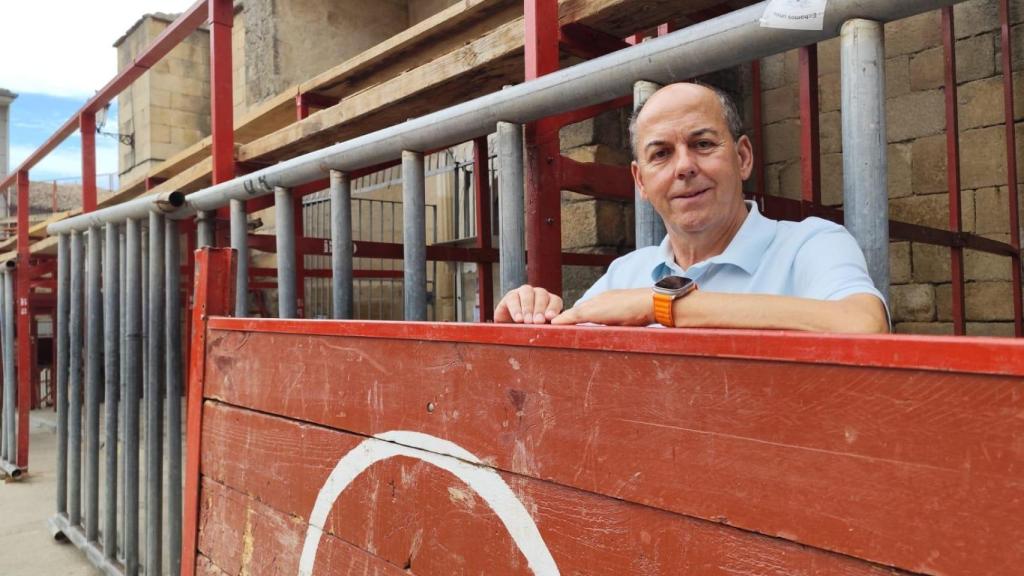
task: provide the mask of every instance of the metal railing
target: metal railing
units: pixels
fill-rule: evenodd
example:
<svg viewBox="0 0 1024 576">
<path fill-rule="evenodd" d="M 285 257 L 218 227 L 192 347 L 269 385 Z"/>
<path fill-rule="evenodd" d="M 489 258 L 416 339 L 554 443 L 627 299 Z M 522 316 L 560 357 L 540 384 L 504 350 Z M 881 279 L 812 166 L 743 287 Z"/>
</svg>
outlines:
<svg viewBox="0 0 1024 576">
<path fill-rule="evenodd" d="M 956 3 L 952 0 L 834 0 L 829 3 L 823 30 L 798 32 L 761 27 L 764 2 L 465 103 L 285 161 L 183 197 L 177 192 L 142 198 L 58 222 L 47 229 L 59 238 L 58 342 L 58 497 L 54 528 L 70 538 L 107 574 L 139 574 L 143 557 L 147 575 L 161 572 L 165 553 L 175 574 L 181 561 L 181 444 L 179 403 L 184 352 L 181 341 L 180 272 L 176 220 L 196 217 L 201 245 L 213 242 L 211 211 L 230 206 L 232 246 L 240 251 L 239 263 L 247 263 L 245 201 L 273 193 L 276 199 L 279 306 L 283 317 L 295 316 L 296 240 L 291 189 L 330 176 L 333 317 L 347 318 L 352 316 L 353 268 L 350 173 L 401 158 L 403 166 L 404 311 L 407 321 L 426 318 L 426 249 L 423 151 L 443 148 L 498 131 L 498 149 L 502 286 L 513 286 L 525 281 L 523 205 L 524 174 L 522 124 L 631 94 L 637 81 L 669 83 L 732 66 L 844 34 L 843 92 L 862 86 L 857 98 L 844 98 L 844 116 L 861 119 L 857 130 L 843 131 L 848 198 L 885 199 L 884 170 L 871 170 L 885 154 L 884 137 L 884 109 L 877 105 L 883 85 L 883 67 L 865 65 L 865 59 L 878 49 L 882 34 L 847 36 L 846 31 L 881 30 L 882 23 Z M 99 389 L 107 389 L 106 430 L 107 435 L 105 509 L 101 532 L 99 514 Z M 865 229 L 886 215 L 849 201 L 846 217 L 854 230 Z M 884 257 L 888 239 L 870 232 L 859 237 L 871 259 Z M 140 418 L 146 417 L 145 490 L 140 492 Z M 123 554 L 117 552 L 117 512 L 123 516 Z M 236 294 L 247 294 L 248 273 L 237 273 Z M 164 497 L 160 479 L 169 477 L 168 516 L 163 518 Z M 119 461 L 123 467 L 123 504 L 116 499 Z M 79 393 L 85 387 L 85 425 L 83 431 Z M 115 453 L 117 430 L 122 427 L 125 444 Z M 117 396 L 125 408 L 122 415 L 110 406 Z M 139 517 L 141 494 L 145 494 L 146 518 Z M 162 543 L 165 528 L 171 540 L 167 550 Z M 14 363 L 5 346 L 5 367 Z M 166 471 L 163 450 L 165 439 L 168 447 Z M 167 399 L 166 432 L 163 389 Z M 143 230 L 149 246 L 143 251 Z"/>
</svg>

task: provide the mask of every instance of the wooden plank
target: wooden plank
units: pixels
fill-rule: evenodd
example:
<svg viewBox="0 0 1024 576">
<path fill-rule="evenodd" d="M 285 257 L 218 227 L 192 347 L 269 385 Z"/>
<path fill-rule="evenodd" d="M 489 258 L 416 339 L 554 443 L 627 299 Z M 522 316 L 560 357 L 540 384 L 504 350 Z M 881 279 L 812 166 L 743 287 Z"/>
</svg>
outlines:
<svg viewBox="0 0 1024 576">
<path fill-rule="evenodd" d="M 506 485 L 530 514 L 524 521 L 535 524 L 545 547 L 563 574 L 787 574 L 891 574 L 891 570 L 776 539 L 571 489 L 541 480 L 502 473 L 491 478 Z M 202 551 L 245 574 L 245 550 L 254 550 L 249 573 L 295 573 L 314 501 L 339 459 L 356 448 L 365 450 L 364 437 L 208 401 L 205 408 L 203 446 L 205 529 L 213 545 L 201 545 Z M 332 506 L 324 527 L 332 548 L 344 543 L 344 556 L 327 550 L 317 554 L 314 573 L 358 574 L 348 562 L 354 549 L 365 550 L 389 565 L 422 574 L 533 574 L 507 526 L 474 483 L 424 460 L 401 455 L 374 463 L 351 482 Z M 253 569 L 266 564 L 255 553 L 281 565 L 271 572 Z M 443 463 L 458 466 L 456 458 L 434 454 Z"/>
<path fill-rule="evenodd" d="M 477 38 L 405 72 L 342 100 L 339 104 L 243 146 L 239 154 L 239 160 L 279 160 L 344 140 L 492 92 L 506 84 L 522 82 L 523 78 L 521 56 L 523 43 L 523 21 L 521 15 Z M 583 22 L 598 29 L 614 31 L 622 36 L 716 4 L 717 0 L 697 0 L 680 9 L 679 2 L 663 0 L 645 2 L 638 10 L 635 3 L 612 0 L 590 1 L 568 0 L 560 4 L 560 24 Z"/>
<path fill-rule="evenodd" d="M 416 430 L 442 438 L 458 438 L 459 444 L 502 470 L 551 480 L 578 488 L 916 571 L 953 572 L 976 569 L 981 558 L 997 570 L 1024 562 L 1021 491 L 1024 456 L 1017 448 L 1024 437 L 1024 382 L 1019 378 L 775 362 L 409 341 L 214 331 L 207 395 L 234 404 L 368 435 L 395 429 Z"/>
<path fill-rule="evenodd" d="M 203 495 L 200 513 L 200 526 L 199 549 L 202 553 L 198 558 L 205 558 L 222 573 L 232 576 L 241 575 L 283 575 L 292 576 L 296 573 L 306 528 L 301 519 L 273 508 L 258 499 L 205 477 L 202 484 Z M 393 565 L 328 533 L 321 544 L 324 557 L 320 562 L 332 566 L 332 574 L 373 574 L 383 576 L 396 576 L 409 574 L 397 566 Z M 197 567 L 201 567 L 201 561 L 197 560 Z"/>
</svg>

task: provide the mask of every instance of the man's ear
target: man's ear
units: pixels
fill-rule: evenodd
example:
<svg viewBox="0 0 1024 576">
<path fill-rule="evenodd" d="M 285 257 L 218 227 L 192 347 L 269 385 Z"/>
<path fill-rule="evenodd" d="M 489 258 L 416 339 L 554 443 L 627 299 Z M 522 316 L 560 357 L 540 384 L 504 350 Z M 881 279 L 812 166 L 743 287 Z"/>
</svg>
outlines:
<svg viewBox="0 0 1024 576">
<path fill-rule="evenodd" d="M 752 172 L 754 159 L 753 157 L 752 144 L 747 136 L 743 135 L 737 140 L 736 145 L 737 153 L 740 160 L 740 171 L 742 180 L 746 181 L 750 176 Z"/>
<path fill-rule="evenodd" d="M 634 181 L 636 189 L 643 200 L 648 200 L 642 180 L 640 169 L 638 164 L 635 160 L 631 162 L 631 171 Z"/>
</svg>

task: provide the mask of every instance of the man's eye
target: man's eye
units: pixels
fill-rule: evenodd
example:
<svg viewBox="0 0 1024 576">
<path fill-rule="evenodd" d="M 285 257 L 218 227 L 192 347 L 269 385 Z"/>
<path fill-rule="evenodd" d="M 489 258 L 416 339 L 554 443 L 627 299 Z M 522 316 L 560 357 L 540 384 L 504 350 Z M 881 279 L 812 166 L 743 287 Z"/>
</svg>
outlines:
<svg viewBox="0 0 1024 576">
<path fill-rule="evenodd" d="M 663 159 L 669 155 L 669 151 L 665 149 L 659 149 L 652 153 L 651 158 L 654 159 Z"/>
<path fill-rule="evenodd" d="M 708 140 L 700 140 L 694 145 L 698 149 L 704 150 L 713 148 L 716 144 L 712 141 Z"/>
</svg>

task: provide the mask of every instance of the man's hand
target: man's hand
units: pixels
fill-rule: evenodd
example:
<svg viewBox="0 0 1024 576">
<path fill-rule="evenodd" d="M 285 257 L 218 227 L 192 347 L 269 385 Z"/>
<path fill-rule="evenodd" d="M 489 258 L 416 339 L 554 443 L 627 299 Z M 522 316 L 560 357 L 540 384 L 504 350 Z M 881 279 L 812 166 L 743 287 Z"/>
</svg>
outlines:
<svg viewBox="0 0 1024 576">
<path fill-rule="evenodd" d="M 652 292 L 650 288 L 614 290 L 604 292 L 589 300 L 579 303 L 574 307 L 562 313 L 551 320 L 551 324 L 575 324 L 588 323 L 623 326 L 646 326 L 654 322 Z"/>
<path fill-rule="evenodd" d="M 510 323 L 543 324 L 552 320 L 562 311 L 563 305 L 562 298 L 549 292 L 543 288 L 524 285 L 516 289 L 509 291 L 498 304 L 494 313 L 494 321 L 500 323 Z"/>
</svg>

